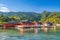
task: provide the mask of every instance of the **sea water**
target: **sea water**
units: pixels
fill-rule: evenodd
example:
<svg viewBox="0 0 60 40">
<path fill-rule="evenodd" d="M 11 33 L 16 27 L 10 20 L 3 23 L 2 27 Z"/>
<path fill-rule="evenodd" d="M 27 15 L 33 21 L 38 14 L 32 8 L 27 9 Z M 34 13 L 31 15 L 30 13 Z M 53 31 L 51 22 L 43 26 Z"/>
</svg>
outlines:
<svg viewBox="0 0 60 40">
<path fill-rule="evenodd" d="M 0 32 L 0 40 L 60 40 L 60 33 L 56 33 L 55 31 L 55 33 L 47 32 L 48 33 L 42 32 L 35 33 L 33 32 L 25 32 L 22 34 L 18 33 L 20 32 L 15 30 L 14 31 L 10 30 L 11 31 L 6 31 Z"/>
</svg>

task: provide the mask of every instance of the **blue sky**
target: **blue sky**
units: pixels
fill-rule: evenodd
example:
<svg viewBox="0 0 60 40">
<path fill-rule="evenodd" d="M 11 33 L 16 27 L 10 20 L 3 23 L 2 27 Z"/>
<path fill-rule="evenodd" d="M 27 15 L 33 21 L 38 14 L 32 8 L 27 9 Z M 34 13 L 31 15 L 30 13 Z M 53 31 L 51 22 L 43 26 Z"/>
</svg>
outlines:
<svg viewBox="0 0 60 40">
<path fill-rule="evenodd" d="M 51 11 L 52 12 L 57 11 L 55 12 L 60 12 L 60 0 L 0 0 L 0 11 L 13 11 L 17 12 L 15 11 L 28 12 L 42 12 L 46 10 L 47 11 Z"/>
</svg>

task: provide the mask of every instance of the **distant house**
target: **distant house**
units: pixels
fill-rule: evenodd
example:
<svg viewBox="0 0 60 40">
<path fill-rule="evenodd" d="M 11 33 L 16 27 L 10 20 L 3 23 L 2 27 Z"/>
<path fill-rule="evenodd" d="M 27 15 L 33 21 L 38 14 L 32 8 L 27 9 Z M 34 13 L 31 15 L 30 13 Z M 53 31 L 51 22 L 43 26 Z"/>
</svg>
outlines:
<svg viewBox="0 0 60 40">
<path fill-rule="evenodd" d="M 20 22 L 17 24 L 21 24 L 16 26 L 18 26 L 22 27 L 20 26 L 24 27 L 28 27 L 32 25 L 33 25 L 33 23 L 28 21 L 23 22 L 25 21 Z"/>
<path fill-rule="evenodd" d="M 48 22 L 43 25 L 46 27 L 50 27 L 54 26 L 54 23 L 52 22 Z"/>
<path fill-rule="evenodd" d="M 39 28 L 43 26 L 42 22 L 33 22 L 35 28 Z"/>
<path fill-rule="evenodd" d="M 37 21 L 39 22 L 37 23 L 42 25 L 43 23 L 41 21 Z"/>
<path fill-rule="evenodd" d="M 18 24 L 19 21 L 8 21 L 8 23 L 4 24 L 3 23 L 3 28 L 8 29 L 14 29 L 15 25 L 19 25 Z"/>
</svg>

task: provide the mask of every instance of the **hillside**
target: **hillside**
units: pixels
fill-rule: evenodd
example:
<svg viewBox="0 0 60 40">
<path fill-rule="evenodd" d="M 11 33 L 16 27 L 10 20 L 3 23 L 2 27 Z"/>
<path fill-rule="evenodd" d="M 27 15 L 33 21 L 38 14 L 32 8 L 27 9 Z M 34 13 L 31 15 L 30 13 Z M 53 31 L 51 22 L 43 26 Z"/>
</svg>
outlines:
<svg viewBox="0 0 60 40">
<path fill-rule="evenodd" d="M 13 20 L 24 20 L 28 19 L 30 21 L 40 21 L 44 23 L 45 22 L 49 22 L 60 23 L 60 12 L 49 12 L 45 11 L 41 13 L 29 12 L 0 12 L 0 22 L 7 22 Z"/>
<path fill-rule="evenodd" d="M 42 12 L 42 17 L 41 21 L 44 22 L 49 22 L 60 23 L 60 12 L 44 12 L 43 14 Z"/>
<path fill-rule="evenodd" d="M 41 17 L 42 16 L 38 13 L 32 12 L 0 12 L 0 14 L 5 16 L 12 17 L 19 17 L 21 21 L 22 20 L 28 19 L 30 21 L 40 21 Z"/>
</svg>

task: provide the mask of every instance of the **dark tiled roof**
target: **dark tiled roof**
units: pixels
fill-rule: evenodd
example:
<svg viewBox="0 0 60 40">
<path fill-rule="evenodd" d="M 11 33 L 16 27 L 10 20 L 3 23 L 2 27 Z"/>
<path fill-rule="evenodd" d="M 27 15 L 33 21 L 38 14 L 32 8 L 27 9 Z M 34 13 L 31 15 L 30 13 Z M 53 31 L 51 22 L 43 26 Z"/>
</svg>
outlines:
<svg viewBox="0 0 60 40">
<path fill-rule="evenodd" d="M 42 22 L 38 22 L 38 24 L 42 25 Z"/>
<path fill-rule="evenodd" d="M 34 23 L 30 22 L 26 21 L 28 22 L 21 22 L 24 24 L 32 24 Z"/>
<path fill-rule="evenodd" d="M 48 22 L 46 23 L 52 25 L 55 24 L 51 22 Z"/>
<path fill-rule="evenodd" d="M 9 21 L 8 24 L 18 24 L 19 21 Z"/>
</svg>

